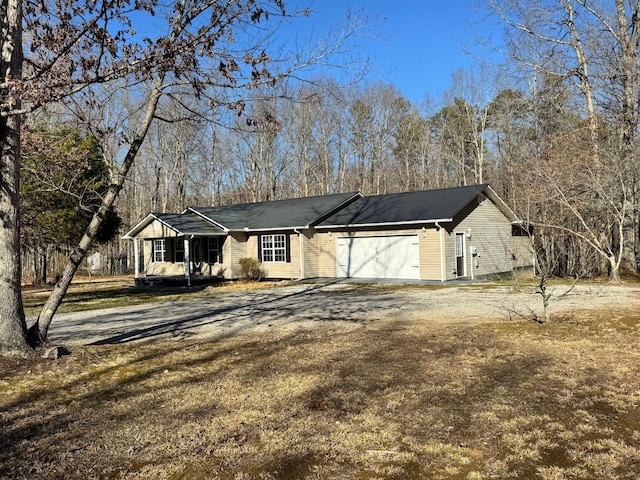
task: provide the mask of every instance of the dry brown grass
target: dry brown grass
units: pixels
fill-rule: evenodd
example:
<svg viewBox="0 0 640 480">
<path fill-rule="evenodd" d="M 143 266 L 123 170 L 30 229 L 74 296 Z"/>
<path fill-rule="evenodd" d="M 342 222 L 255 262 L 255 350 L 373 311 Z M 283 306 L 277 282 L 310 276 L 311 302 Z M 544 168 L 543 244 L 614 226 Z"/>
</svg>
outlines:
<svg viewBox="0 0 640 480">
<path fill-rule="evenodd" d="M 0 478 L 312 479 L 486 479 L 493 478 L 590 479 L 638 478 L 640 474 L 640 314 L 620 307 L 616 310 L 575 312 L 568 321 L 539 326 L 530 323 L 493 321 L 452 325 L 430 322 L 427 314 L 421 319 L 366 322 L 355 327 L 321 326 L 313 329 L 245 336 L 214 342 L 163 342 L 97 347 L 78 347 L 57 362 L 35 361 L 27 366 L 2 361 L 0 379 Z"/>
</svg>

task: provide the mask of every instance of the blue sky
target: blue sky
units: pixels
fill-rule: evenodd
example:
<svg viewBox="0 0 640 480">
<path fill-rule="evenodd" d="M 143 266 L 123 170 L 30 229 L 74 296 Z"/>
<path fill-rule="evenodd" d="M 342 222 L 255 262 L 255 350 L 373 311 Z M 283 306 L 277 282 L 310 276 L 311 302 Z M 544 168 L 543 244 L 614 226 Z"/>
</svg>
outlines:
<svg viewBox="0 0 640 480">
<path fill-rule="evenodd" d="M 472 67 L 476 57 L 487 54 L 487 49 L 477 43 L 478 35 L 485 35 L 501 29 L 483 20 L 487 15 L 479 10 L 485 0 L 315 0 L 312 4 L 312 14 L 308 21 L 320 32 L 325 31 L 332 25 L 344 21 L 347 11 L 362 12 L 367 15 L 372 24 L 366 31 L 372 36 L 358 38 L 354 47 L 360 54 L 369 58 L 371 72 L 368 79 L 372 81 L 383 80 L 393 84 L 411 101 L 420 102 L 428 95 L 437 99 L 451 84 L 451 75 L 456 69 Z"/>
</svg>

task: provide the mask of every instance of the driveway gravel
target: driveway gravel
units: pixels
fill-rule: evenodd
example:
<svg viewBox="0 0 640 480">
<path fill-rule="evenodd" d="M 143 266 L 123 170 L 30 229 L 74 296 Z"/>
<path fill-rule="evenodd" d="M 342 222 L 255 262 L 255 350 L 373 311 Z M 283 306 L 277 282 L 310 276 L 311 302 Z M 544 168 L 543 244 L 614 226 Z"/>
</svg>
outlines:
<svg viewBox="0 0 640 480">
<path fill-rule="evenodd" d="M 342 283 L 319 283 L 315 284 L 295 284 L 270 288 L 227 291 L 202 298 L 56 315 L 52 323 L 49 334 L 51 342 L 61 344 L 111 344 L 162 338 L 222 338 L 249 333 L 258 333 L 265 330 L 286 332 L 301 328 L 308 329 L 321 325 L 343 328 L 373 328 L 381 322 L 396 321 L 418 321 L 446 323 L 494 321 L 542 314 L 542 303 L 533 286 L 494 286 L 487 284 L 447 286 L 437 288 L 425 286 L 369 285 Z M 638 306 L 639 290 L 636 286 L 579 284 L 567 294 L 567 287 L 553 287 L 550 311 L 555 316 L 575 310 L 596 308 Z"/>
</svg>

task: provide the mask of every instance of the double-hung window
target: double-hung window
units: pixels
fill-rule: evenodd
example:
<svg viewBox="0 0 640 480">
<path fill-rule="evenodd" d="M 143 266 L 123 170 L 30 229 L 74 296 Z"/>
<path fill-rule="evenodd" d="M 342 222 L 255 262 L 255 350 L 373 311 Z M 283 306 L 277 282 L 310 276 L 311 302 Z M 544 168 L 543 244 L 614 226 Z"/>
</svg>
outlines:
<svg viewBox="0 0 640 480">
<path fill-rule="evenodd" d="M 270 234 L 268 235 L 263 235 L 260 237 L 261 247 L 261 262 L 287 262 L 287 255 L 286 234 Z"/>
<path fill-rule="evenodd" d="M 166 262 L 166 239 L 153 239 L 153 262 Z"/>
</svg>

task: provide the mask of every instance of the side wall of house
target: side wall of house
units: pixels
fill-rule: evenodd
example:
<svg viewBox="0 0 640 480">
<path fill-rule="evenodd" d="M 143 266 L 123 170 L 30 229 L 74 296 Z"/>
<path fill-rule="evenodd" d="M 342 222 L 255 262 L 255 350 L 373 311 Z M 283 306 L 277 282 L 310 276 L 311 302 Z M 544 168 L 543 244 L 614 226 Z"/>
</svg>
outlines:
<svg viewBox="0 0 640 480">
<path fill-rule="evenodd" d="M 445 271 L 447 281 L 459 277 L 474 278 L 512 272 L 514 254 L 512 238 L 512 229 L 510 221 L 497 207 L 491 200 L 486 199 L 480 203 L 473 201 L 457 216 L 453 223 L 455 227 L 451 230 L 447 228 L 446 239 L 446 264 Z M 464 253 L 465 272 L 458 274 L 456 266 L 456 234 L 462 234 Z M 475 246 L 476 255 L 471 254 Z"/>
</svg>

